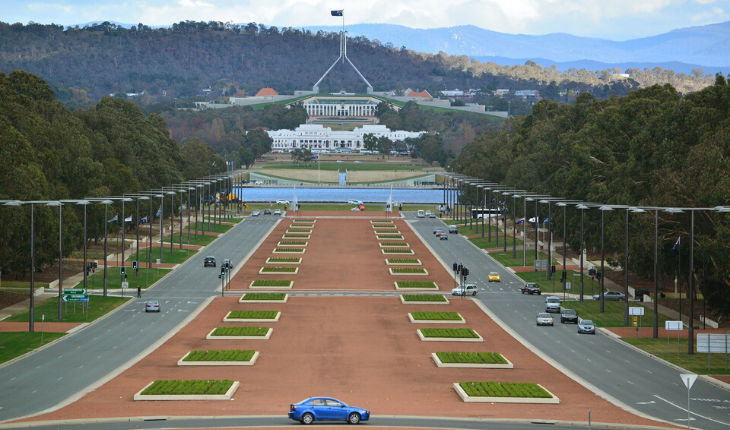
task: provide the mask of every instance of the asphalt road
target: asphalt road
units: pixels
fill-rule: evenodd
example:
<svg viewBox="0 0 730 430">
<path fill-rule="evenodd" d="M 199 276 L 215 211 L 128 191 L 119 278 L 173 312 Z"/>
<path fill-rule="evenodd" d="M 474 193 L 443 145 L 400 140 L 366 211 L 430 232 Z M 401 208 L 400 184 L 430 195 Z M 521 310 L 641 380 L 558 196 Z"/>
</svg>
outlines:
<svg viewBox="0 0 730 430">
<path fill-rule="evenodd" d="M 53 407 L 68 398 L 81 392 L 130 360 L 161 339 L 178 325 L 216 291 L 220 291 L 219 268 L 204 268 L 202 260 L 205 255 L 214 255 L 219 263 L 224 258 L 232 258 L 234 267 L 240 263 L 240 259 L 247 255 L 275 224 L 279 217 L 247 218 L 160 281 L 156 286 L 144 294 L 142 299 L 133 299 L 118 311 L 76 333 L 24 359 L 0 369 L 0 420 L 6 420 L 39 412 Z M 144 313 L 145 300 L 159 300 L 161 304 L 161 313 Z M 90 303 L 93 307 L 94 296 L 90 296 Z"/>
<path fill-rule="evenodd" d="M 453 262 L 459 262 L 469 268 L 470 274 L 467 282 L 479 285 L 477 298 L 519 335 L 553 359 L 585 380 L 627 405 L 653 417 L 680 425 L 687 425 L 688 393 L 677 371 L 629 348 L 604 335 L 578 335 L 575 324 L 561 324 L 558 314 L 555 326 L 536 326 L 535 319 L 537 313 L 545 311 L 545 295 L 522 295 L 519 291 L 523 281 L 473 245 L 461 235 L 451 234 L 448 241 L 442 241 L 433 235 L 433 228 L 438 226 L 446 230 L 444 223 L 437 219 L 419 219 L 409 213 L 408 218 L 414 228 L 434 251 L 450 268 Z M 691 390 L 691 426 L 709 430 L 726 430 L 730 428 L 730 394 L 726 391 L 697 379 Z M 501 273 L 501 283 L 488 283 L 488 274 L 491 270 Z"/>
</svg>

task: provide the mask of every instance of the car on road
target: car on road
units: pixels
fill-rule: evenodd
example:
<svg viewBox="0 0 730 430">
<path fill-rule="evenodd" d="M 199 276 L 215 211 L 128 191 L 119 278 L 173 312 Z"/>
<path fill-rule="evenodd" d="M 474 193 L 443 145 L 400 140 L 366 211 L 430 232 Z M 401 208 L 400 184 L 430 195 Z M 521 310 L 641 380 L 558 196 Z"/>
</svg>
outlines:
<svg viewBox="0 0 730 430">
<path fill-rule="evenodd" d="M 501 278 L 499 273 L 497 272 L 490 272 L 488 276 L 488 282 L 501 282 Z"/>
<path fill-rule="evenodd" d="M 232 263 L 230 259 L 224 259 L 222 262 L 221 267 L 232 268 Z"/>
<path fill-rule="evenodd" d="M 577 312 L 573 309 L 563 309 L 561 313 L 561 317 L 560 319 L 561 323 L 571 322 L 577 324 L 579 320 Z"/>
<path fill-rule="evenodd" d="M 342 160 L 337 160 L 336 163 L 344 163 L 344 161 Z"/>
<path fill-rule="evenodd" d="M 255 210 L 250 214 L 253 216 L 258 216 L 260 215 L 260 211 L 259 210 Z"/>
<path fill-rule="evenodd" d="M 436 218 L 436 214 L 435 212 L 431 212 L 429 216 L 427 217 L 432 218 Z"/>
<path fill-rule="evenodd" d="M 440 232 L 443 233 L 443 230 L 439 227 L 435 227 L 433 230 L 433 234 L 436 235 Z"/>
<path fill-rule="evenodd" d="M 429 210 L 428 209 L 425 213 L 425 217 L 426 217 L 430 218 L 432 214 L 433 213 Z"/>
<path fill-rule="evenodd" d="M 526 283 L 524 287 L 520 289 L 520 290 L 522 294 L 526 294 L 526 293 L 531 295 L 534 294 L 541 295 L 541 290 L 539 286 L 535 283 Z"/>
<path fill-rule="evenodd" d="M 537 314 L 536 321 L 536 325 L 539 326 L 544 325 L 548 325 L 553 326 L 554 324 L 554 320 L 551 314 L 544 312 L 542 312 Z"/>
<path fill-rule="evenodd" d="M 352 424 L 357 424 L 363 421 L 368 421 L 370 417 L 370 412 L 366 409 L 348 405 L 341 401 L 333 398 L 323 397 L 312 397 L 295 404 L 291 404 L 288 416 L 291 420 L 299 421 L 303 424 L 310 424 L 315 421 L 343 421 Z"/>
<path fill-rule="evenodd" d="M 546 297 L 545 304 L 546 309 L 545 312 L 560 312 L 560 300 L 558 297 L 550 296 Z"/>
<path fill-rule="evenodd" d="M 579 334 L 586 333 L 591 334 L 595 334 L 595 326 L 592 320 L 582 319 L 580 319 L 578 323 L 578 332 Z"/>
<path fill-rule="evenodd" d="M 359 164 L 361 162 L 359 161 L 354 161 L 355 164 Z"/>
<path fill-rule="evenodd" d="M 447 233 L 444 233 L 439 235 L 439 240 L 448 240 L 448 236 L 449 237 Z"/>
<path fill-rule="evenodd" d="M 452 295 L 463 296 L 470 295 L 475 296 L 477 293 L 477 286 L 474 284 L 468 284 L 464 285 L 461 285 L 451 290 Z"/>
<path fill-rule="evenodd" d="M 210 266 L 215 267 L 216 267 L 216 261 L 214 256 L 206 256 L 204 259 L 204 267 Z"/>
<path fill-rule="evenodd" d="M 289 200 L 279 199 L 276 202 L 276 204 L 287 205 L 291 202 L 287 201 Z"/>
<path fill-rule="evenodd" d="M 145 302 L 145 312 L 160 312 L 160 305 L 159 301 L 153 300 Z"/>
<path fill-rule="evenodd" d="M 617 291 L 608 291 L 604 292 L 604 301 L 621 301 L 625 300 L 625 296 L 624 294 Z M 599 300 L 601 295 L 597 294 L 592 296 L 594 300 Z"/>
<path fill-rule="evenodd" d="M 425 216 L 425 211 L 422 210 L 418 210 L 417 213 L 417 218 L 424 218 Z"/>
<path fill-rule="evenodd" d="M 280 209 L 275 209 L 273 213 L 273 215 L 281 215 L 282 213 Z"/>
<path fill-rule="evenodd" d="M 363 203 L 364 202 L 354 199 L 350 199 L 349 201 L 348 199 L 348 204 L 357 205 L 362 205 Z"/>
<path fill-rule="evenodd" d="M 272 213 L 273 212 L 269 209 L 265 209 L 264 211 L 264 215 L 271 215 Z"/>
<path fill-rule="evenodd" d="M 451 234 L 458 234 L 458 230 L 457 226 L 453 225 L 452 225 L 450 226 L 449 227 L 449 231 L 447 231 Z"/>
</svg>

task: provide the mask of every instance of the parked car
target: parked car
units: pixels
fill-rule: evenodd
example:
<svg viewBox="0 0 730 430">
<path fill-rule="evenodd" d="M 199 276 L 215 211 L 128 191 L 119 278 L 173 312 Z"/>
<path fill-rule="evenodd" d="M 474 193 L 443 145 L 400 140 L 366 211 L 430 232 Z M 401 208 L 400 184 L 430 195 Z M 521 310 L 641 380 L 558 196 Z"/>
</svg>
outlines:
<svg viewBox="0 0 730 430">
<path fill-rule="evenodd" d="M 363 202 L 355 199 L 350 199 L 349 201 L 348 199 L 348 204 L 357 205 L 363 204 Z"/>
<path fill-rule="evenodd" d="M 579 334 L 586 333 L 591 334 L 595 334 L 595 327 L 594 323 L 590 320 L 584 319 L 580 319 L 578 322 L 578 332 Z"/>
<path fill-rule="evenodd" d="M 468 284 L 464 285 L 461 285 L 451 290 L 452 295 L 462 295 L 460 296 L 470 295 L 475 296 L 477 293 L 477 286 L 474 284 Z"/>
<path fill-rule="evenodd" d="M 359 164 L 361 162 L 359 161 L 354 161 L 355 164 Z"/>
<path fill-rule="evenodd" d="M 488 282 L 501 282 L 501 278 L 499 273 L 497 272 L 490 272 L 488 276 Z"/>
<path fill-rule="evenodd" d="M 260 211 L 259 210 L 255 210 L 250 214 L 253 216 L 258 216 L 260 215 Z"/>
<path fill-rule="evenodd" d="M 291 202 L 287 201 L 289 200 L 279 199 L 276 202 L 276 204 L 287 205 Z"/>
<path fill-rule="evenodd" d="M 546 297 L 545 304 L 546 309 L 545 312 L 560 312 L 560 300 L 558 297 L 550 296 Z"/>
<path fill-rule="evenodd" d="M 281 215 L 282 213 L 280 209 L 275 209 L 273 213 L 273 215 Z"/>
<path fill-rule="evenodd" d="M 272 213 L 273 212 L 269 209 L 265 209 L 264 211 L 264 215 L 271 215 Z"/>
<path fill-rule="evenodd" d="M 215 267 L 216 267 L 216 261 L 214 256 L 206 256 L 204 260 L 204 267 L 210 266 Z"/>
<path fill-rule="evenodd" d="M 634 293 L 634 297 L 639 301 L 643 301 L 643 296 L 646 295 L 650 296 L 651 294 L 649 290 L 647 289 L 639 288 L 641 289 L 635 289 Z"/>
<path fill-rule="evenodd" d="M 439 240 L 448 240 L 448 234 L 444 233 L 439 235 Z"/>
<path fill-rule="evenodd" d="M 541 295 L 541 290 L 539 286 L 535 283 L 526 283 L 524 287 L 520 289 L 520 290 L 522 294 L 526 294 L 526 293 L 531 295 L 534 294 Z"/>
<path fill-rule="evenodd" d="M 561 313 L 561 323 L 571 322 L 577 324 L 579 319 L 578 316 L 577 312 L 573 309 L 564 309 Z"/>
<path fill-rule="evenodd" d="M 360 208 L 356 206 L 357 207 L 354 207 L 350 210 L 353 211 L 360 211 Z"/>
<path fill-rule="evenodd" d="M 230 268 L 228 269 L 232 268 L 232 263 L 230 259 L 224 259 L 222 262 L 221 266 L 223 267 Z"/>
<path fill-rule="evenodd" d="M 344 161 L 342 160 L 337 160 L 336 163 L 344 163 Z"/>
<path fill-rule="evenodd" d="M 553 326 L 554 324 L 554 320 L 551 314 L 543 312 L 537 314 L 536 321 L 536 325 L 539 326 L 544 325 L 548 325 Z"/>
<path fill-rule="evenodd" d="M 621 301 L 625 300 L 625 296 L 624 294 L 617 291 L 608 291 L 604 292 L 604 301 Z M 594 300 L 599 300 L 601 295 L 597 294 L 592 296 Z"/>
<path fill-rule="evenodd" d="M 310 424 L 315 421 L 344 421 L 350 424 L 357 424 L 363 421 L 368 421 L 371 413 L 365 409 L 348 405 L 334 398 L 318 397 L 312 397 L 295 404 L 291 404 L 288 417 L 293 420 L 299 421 L 303 424 Z"/>
<path fill-rule="evenodd" d="M 160 312 L 160 305 L 159 301 L 153 300 L 151 301 L 147 301 L 145 304 L 145 312 Z"/>
</svg>

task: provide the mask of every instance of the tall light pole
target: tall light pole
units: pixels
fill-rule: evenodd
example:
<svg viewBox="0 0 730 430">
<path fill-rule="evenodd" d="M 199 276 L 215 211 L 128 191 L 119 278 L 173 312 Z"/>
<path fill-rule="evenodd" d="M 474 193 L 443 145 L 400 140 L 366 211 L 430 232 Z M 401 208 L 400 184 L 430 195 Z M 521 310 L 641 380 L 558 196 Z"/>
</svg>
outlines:
<svg viewBox="0 0 730 430">
<path fill-rule="evenodd" d="M 605 268 L 605 228 L 604 215 L 606 211 L 611 211 L 614 209 L 612 207 L 606 205 L 598 207 L 601 212 L 601 267 L 600 290 L 600 308 L 599 312 L 604 314 L 604 290 Z"/>
<path fill-rule="evenodd" d="M 628 302 L 629 292 L 629 213 L 643 213 L 647 212 L 643 209 L 634 207 L 630 207 L 626 209 L 626 218 L 625 241 L 625 259 L 624 263 L 625 273 L 625 295 L 626 299 L 624 305 L 624 325 L 629 325 L 629 306 Z"/>
<path fill-rule="evenodd" d="M 62 211 L 63 203 L 60 201 L 56 201 L 45 204 L 48 206 L 57 206 L 59 209 L 59 260 L 58 258 L 59 266 L 59 272 L 58 295 L 58 321 L 62 321 L 63 315 L 62 302 L 63 304 L 63 293 L 62 295 L 63 287 L 63 253 L 62 230 L 63 226 L 62 219 Z"/>
<path fill-rule="evenodd" d="M 108 222 L 109 224 L 108 215 L 108 205 L 114 203 L 110 200 L 103 200 L 99 202 L 105 206 L 104 229 L 104 236 L 105 234 L 104 243 L 104 252 L 103 259 L 104 257 L 103 278 L 103 296 L 107 298 L 107 267 L 108 233 Z"/>
<path fill-rule="evenodd" d="M 83 271 L 83 287 L 85 291 L 87 288 L 87 253 L 87 211 L 86 207 L 91 203 L 87 200 L 81 200 L 76 203 L 78 205 L 82 205 L 84 209 L 84 233 L 83 252 L 84 256 Z"/>
<path fill-rule="evenodd" d="M 122 268 L 126 267 L 125 266 L 125 249 L 126 243 L 125 239 L 126 221 L 125 206 L 125 202 L 130 202 L 134 201 L 130 198 L 124 197 L 120 199 L 122 202 L 122 245 L 121 250 L 122 256 L 121 260 Z M 122 278 L 122 283 L 124 280 Z"/>
<path fill-rule="evenodd" d="M 584 239 L 584 211 L 590 208 L 584 204 L 579 204 L 575 207 L 581 211 L 580 243 L 579 249 L 580 257 L 580 292 L 579 301 L 583 302 L 584 298 Z"/>
</svg>

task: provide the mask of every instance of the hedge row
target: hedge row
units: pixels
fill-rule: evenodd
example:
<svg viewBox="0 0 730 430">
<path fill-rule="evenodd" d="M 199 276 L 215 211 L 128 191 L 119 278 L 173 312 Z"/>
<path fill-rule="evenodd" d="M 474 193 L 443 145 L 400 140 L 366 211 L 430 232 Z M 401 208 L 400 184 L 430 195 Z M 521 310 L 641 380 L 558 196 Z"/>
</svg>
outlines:
<svg viewBox="0 0 730 430">
<path fill-rule="evenodd" d="M 263 267 L 261 272 L 294 272 L 298 269 L 294 267 Z"/>
<path fill-rule="evenodd" d="M 271 287 L 286 287 L 291 284 L 291 280 L 255 280 L 252 284 L 252 286 Z M 250 294 L 269 294 L 267 293 L 247 293 L 246 296 Z M 285 294 L 281 294 L 281 298 L 276 300 L 283 300 Z M 253 300 L 258 300 L 257 298 Z M 278 294 L 280 293 L 275 293 Z"/>
<path fill-rule="evenodd" d="M 479 338 L 479 335 L 475 331 L 471 329 L 461 328 L 456 329 L 446 328 L 425 328 L 420 330 L 424 337 L 445 338 Z"/>
<path fill-rule="evenodd" d="M 242 296 L 241 300 L 279 300 L 283 301 L 286 297 L 286 293 L 247 293 Z M 253 282 L 255 286 L 288 286 L 291 281 L 282 281 L 272 280 L 260 281 L 258 280 Z M 264 285 L 257 285 L 258 282 L 267 283 Z M 267 284 L 271 282 L 272 283 L 278 283 L 274 285 Z M 282 283 L 284 284 L 277 284 Z"/>
<path fill-rule="evenodd" d="M 290 262 L 294 263 L 302 261 L 301 260 L 301 258 L 295 257 L 272 257 L 268 259 L 269 264 L 270 263 L 281 263 Z M 282 248 L 278 248 L 276 249 L 280 249 Z"/>
<path fill-rule="evenodd" d="M 391 268 L 392 273 L 426 273 L 426 270 L 423 268 Z"/>
<path fill-rule="evenodd" d="M 469 396 L 486 397 L 510 397 L 533 398 L 553 398 L 548 392 L 534 383 L 511 383 L 505 382 L 501 383 L 495 382 L 460 382 L 459 384 Z"/>
<path fill-rule="evenodd" d="M 396 235 L 388 235 L 378 234 L 377 237 L 379 239 L 396 239 L 400 240 L 405 239 L 400 234 Z"/>
<path fill-rule="evenodd" d="M 145 395 L 214 395 L 225 394 L 233 384 L 234 381 L 226 380 L 156 380 L 140 394 Z"/>
<path fill-rule="evenodd" d="M 307 245 L 307 242 L 305 241 L 280 241 L 282 242 L 278 242 L 282 245 L 300 245 L 302 246 Z"/>
<path fill-rule="evenodd" d="M 296 227 L 308 228 L 310 229 L 314 227 L 314 224 L 300 224 L 294 223 L 289 226 L 292 228 L 298 228 Z"/>
<path fill-rule="evenodd" d="M 403 259 L 389 258 L 388 257 L 387 262 L 393 264 L 415 264 L 420 263 L 418 259 L 409 258 Z"/>
<path fill-rule="evenodd" d="M 393 224 L 393 221 L 391 220 L 372 220 L 371 223 L 374 224 Z"/>
<path fill-rule="evenodd" d="M 212 350 L 204 351 L 192 350 L 182 361 L 193 361 L 197 362 L 202 361 L 250 361 L 255 353 L 255 350 Z"/>
<path fill-rule="evenodd" d="M 292 248 L 286 247 L 288 248 L 276 248 L 275 247 L 274 252 L 295 252 L 299 253 L 304 252 L 304 248 Z"/>
<path fill-rule="evenodd" d="M 294 233 L 292 234 L 284 234 L 284 237 L 287 238 L 307 238 L 311 235 L 306 234 Z"/>
<path fill-rule="evenodd" d="M 443 295 L 435 294 L 402 294 L 404 301 L 413 301 L 434 302 L 447 302 L 447 299 Z"/>
<path fill-rule="evenodd" d="M 427 281 L 397 281 L 398 288 L 424 288 L 437 289 L 437 285 L 433 282 Z"/>
<path fill-rule="evenodd" d="M 287 231 L 298 233 L 311 233 L 311 230 L 309 229 L 295 228 L 291 228 Z"/>
<path fill-rule="evenodd" d="M 389 254 L 410 254 L 413 252 L 409 249 L 389 249 L 385 248 L 387 249 L 383 249 L 384 253 Z"/>
<path fill-rule="evenodd" d="M 297 222 L 302 222 L 313 223 L 316 221 L 313 219 L 298 219 L 294 221 Z"/>
<path fill-rule="evenodd" d="M 476 353 L 470 352 L 436 352 L 437 356 L 442 363 L 456 363 L 479 364 L 508 364 L 507 360 L 499 353 L 483 352 Z"/>
<path fill-rule="evenodd" d="M 375 233 L 379 235 L 386 235 L 395 234 L 400 235 L 400 232 L 391 230 L 375 230 Z"/>
<path fill-rule="evenodd" d="M 264 311 L 242 310 L 237 311 L 232 311 L 228 314 L 227 318 L 244 319 L 275 319 L 279 311 Z"/>
<path fill-rule="evenodd" d="M 212 332 L 211 336 L 266 336 L 270 328 L 268 327 L 218 327 Z"/>
<path fill-rule="evenodd" d="M 412 312 L 411 315 L 414 320 L 435 320 L 454 321 L 458 321 L 463 320 L 457 312 Z"/>
<path fill-rule="evenodd" d="M 402 242 L 381 242 L 381 245 L 385 246 L 394 247 L 407 247 L 409 246 L 408 243 Z"/>
</svg>

